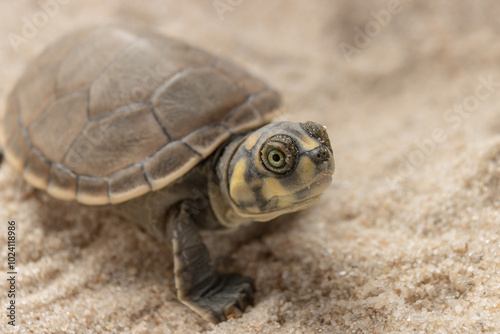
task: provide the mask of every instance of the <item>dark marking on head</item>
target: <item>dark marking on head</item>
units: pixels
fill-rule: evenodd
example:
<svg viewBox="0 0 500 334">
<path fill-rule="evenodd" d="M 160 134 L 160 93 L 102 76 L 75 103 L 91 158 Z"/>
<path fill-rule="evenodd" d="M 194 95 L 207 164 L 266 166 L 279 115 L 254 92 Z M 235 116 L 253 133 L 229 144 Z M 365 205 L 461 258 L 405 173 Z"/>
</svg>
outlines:
<svg viewBox="0 0 500 334">
<path fill-rule="evenodd" d="M 332 151 L 331 144 L 327 133 L 325 127 L 322 126 L 317 123 L 310 121 L 309 121 L 305 123 L 300 123 L 301 127 L 309 134 L 313 137 L 317 139 L 320 143 L 324 145 L 331 151 Z"/>
</svg>

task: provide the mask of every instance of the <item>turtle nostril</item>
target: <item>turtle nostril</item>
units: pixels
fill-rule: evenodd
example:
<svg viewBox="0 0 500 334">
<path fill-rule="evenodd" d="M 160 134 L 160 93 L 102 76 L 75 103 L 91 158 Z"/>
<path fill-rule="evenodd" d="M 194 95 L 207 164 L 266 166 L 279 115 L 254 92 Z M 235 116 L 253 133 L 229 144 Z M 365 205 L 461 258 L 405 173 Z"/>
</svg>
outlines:
<svg viewBox="0 0 500 334">
<path fill-rule="evenodd" d="M 315 154 L 311 157 L 314 157 L 314 161 L 315 159 L 318 163 L 320 162 L 327 161 L 331 158 L 330 157 L 329 153 L 326 148 L 322 147 L 324 148 L 317 148 Z"/>
</svg>

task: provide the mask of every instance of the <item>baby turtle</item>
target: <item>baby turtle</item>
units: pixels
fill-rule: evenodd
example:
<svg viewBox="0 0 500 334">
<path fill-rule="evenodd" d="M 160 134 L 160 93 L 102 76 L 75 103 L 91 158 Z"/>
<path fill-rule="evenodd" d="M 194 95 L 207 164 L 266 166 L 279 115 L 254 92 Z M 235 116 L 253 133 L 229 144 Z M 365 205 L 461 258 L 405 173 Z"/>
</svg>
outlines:
<svg viewBox="0 0 500 334">
<path fill-rule="evenodd" d="M 47 49 L 30 64 L 9 96 L 0 127 L 0 141 L 7 162 L 20 171 L 27 182 L 56 198 L 94 206 L 110 205 L 143 227 L 155 237 L 172 245 L 176 288 L 179 300 L 210 322 L 216 323 L 241 313 L 252 300 L 254 287 L 251 279 L 235 274 L 218 274 L 199 233 L 200 228 L 212 229 L 231 228 L 253 221 L 267 221 L 281 215 L 309 207 L 330 184 L 334 168 L 333 152 L 325 128 L 317 123 L 278 122 L 269 124 L 272 114 L 280 104 L 280 96 L 265 84 L 234 64 L 180 41 L 143 29 L 118 26 L 107 26 L 83 30 L 66 36 Z"/>
</svg>

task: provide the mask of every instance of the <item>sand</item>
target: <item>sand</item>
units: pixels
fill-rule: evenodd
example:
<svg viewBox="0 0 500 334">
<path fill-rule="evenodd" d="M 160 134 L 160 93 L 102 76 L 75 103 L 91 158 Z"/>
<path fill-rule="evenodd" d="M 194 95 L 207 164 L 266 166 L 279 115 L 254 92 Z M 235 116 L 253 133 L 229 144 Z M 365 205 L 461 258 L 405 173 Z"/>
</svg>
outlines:
<svg viewBox="0 0 500 334">
<path fill-rule="evenodd" d="M 256 303 L 241 317 L 216 325 L 208 324 L 176 300 L 173 284 L 172 262 L 164 245 L 115 216 L 52 200 L 29 187 L 6 165 L 0 169 L 0 268 L 2 280 L 0 332 L 30 333 L 500 333 L 500 117 L 500 45 L 500 3 L 496 1 L 375 1 L 348 0 L 328 1 L 214 1 L 228 5 L 217 12 L 212 1 L 66 1 L 47 7 L 46 1 L 0 2 L 0 89 L 1 103 L 28 60 L 69 29 L 102 23 L 125 22 L 148 25 L 168 35 L 182 38 L 214 53 L 231 58 L 282 91 L 285 105 L 278 119 L 320 121 L 327 126 L 335 153 L 337 168 L 333 183 L 317 205 L 306 211 L 242 230 L 232 235 L 206 235 L 207 242 L 220 270 L 241 272 L 256 279 Z M 6 317 L 7 221 L 17 222 L 17 327 L 8 326 Z M 10 44 L 12 33 L 22 36 L 27 21 L 38 24 L 16 48 Z"/>
</svg>

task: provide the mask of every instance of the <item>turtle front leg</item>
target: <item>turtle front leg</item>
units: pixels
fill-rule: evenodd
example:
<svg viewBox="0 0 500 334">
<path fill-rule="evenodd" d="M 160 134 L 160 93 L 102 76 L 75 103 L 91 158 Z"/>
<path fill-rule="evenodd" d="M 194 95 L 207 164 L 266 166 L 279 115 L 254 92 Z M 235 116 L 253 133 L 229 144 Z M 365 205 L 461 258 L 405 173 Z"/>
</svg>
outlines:
<svg viewBox="0 0 500 334">
<path fill-rule="evenodd" d="M 190 211 L 189 202 L 183 202 L 178 211 L 170 222 L 174 261 L 175 282 L 178 299 L 206 320 L 213 323 L 217 323 L 232 317 L 241 315 L 246 306 L 253 303 L 254 286 L 251 278 L 233 274 L 222 275 L 217 273 L 210 258 L 208 250 L 203 241 Z"/>
</svg>

